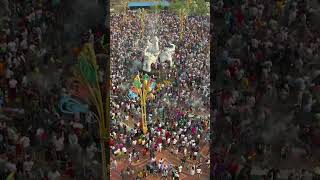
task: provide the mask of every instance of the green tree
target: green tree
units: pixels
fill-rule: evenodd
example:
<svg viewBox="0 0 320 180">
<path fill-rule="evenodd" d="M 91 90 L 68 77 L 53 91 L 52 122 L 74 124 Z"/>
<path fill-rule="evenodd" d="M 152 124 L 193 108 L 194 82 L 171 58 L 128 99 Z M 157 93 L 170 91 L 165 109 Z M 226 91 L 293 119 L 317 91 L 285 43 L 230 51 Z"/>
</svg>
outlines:
<svg viewBox="0 0 320 180">
<path fill-rule="evenodd" d="M 207 15 L 209 12 L 210 11 L 208 6 L 206 0 L 194 0 L 193 3 L 194 1 L 192 8 L 193 6 L 193 12 L 195 15 L 199 15 L 204 16 L 202 15 Z"/>
<path fill-rule="evenodd" d="M 151 10 L 151 13 L 157 14 L 161 12 L 164 8 L 164 7 L 160 1 L 156 2 L 159 3 L 155 6 L 152 6 L 150 10 Z"/>
<path fill-rule="evenodd" d="M 193 2 L 190 0 L 177 0 L 173 2 L 172 2 L 169 7 L 169 11 L 173 12 L 173 13 L 178 15 L 179 17 L 179 28 L 180 38 L 184 37 L 183 36 L 184 30 L 186 19 L 191 9 L 190 2 Z"/>
<path fill-rule="evenodd" d="M 174 13 L 178 13 L 178 15 L 181 10 L 185 11 L 187 17 L 189 14 L 198 15 L 205 15 L 209 13 L 209 8 L 207 4 L 206 0 L 176 0 L 170 4 L 169 10 Z"/>
</svg>

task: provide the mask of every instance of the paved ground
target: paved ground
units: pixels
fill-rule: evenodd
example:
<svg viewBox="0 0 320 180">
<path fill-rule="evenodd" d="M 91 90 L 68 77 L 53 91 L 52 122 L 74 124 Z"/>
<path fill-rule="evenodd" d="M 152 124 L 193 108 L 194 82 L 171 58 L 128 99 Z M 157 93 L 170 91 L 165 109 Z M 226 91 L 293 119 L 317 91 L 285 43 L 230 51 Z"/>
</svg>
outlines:
<svg viewBox="0 0 320 180">
<path fill-rule="evenodd" d="M 165 164 L 169 164 L 170 162 L 174 165 L 176 166 L 181 163 L 180 157 L 173 154 L 166 150 L 164 150 L 156 155 L 157 161 L 161 158 L 163 158 Z M 118 160 L 118 165 L 116 169 L 112 169 L 111 171 L 111 175 L 112 179 L 116 180 L 120 180 L 121 178 L 121 172 L 129 167 L 128 161 L 126 158 L 122 158 L 124 159 Z M 138 171 L 138 170 L 142 170 L 147 164 L 149 159 L 145 158 L 132 163 L 130 167 Z M 190 177 L 190 175 L 186 168 L 183 168 L 183 170 L 180 179 L 187 180 L 199 179 L 198 177 L 194 176 L 195 177 Z M 204 164 L 201 165 L 203 173 L 200 179 L 203 180 L 209 179 L 209 168 Z M 159 176 L 148 175 L 146 179 L 151 180 L 157 180 L 162 178 Z M 207 154 L 209 152 L 208 149 L 210 148 L 203 148 L 202 152 Z M 193 164 L 196 163 L 190 160 L 187 160 L 187 164 Z M 130 178 L 134 179 L 135 178 L 131 176 L 129 177 L 125 177 L 130 179 Z M 147 158 L 150 155 L 146 155 Z"/>
</svg>

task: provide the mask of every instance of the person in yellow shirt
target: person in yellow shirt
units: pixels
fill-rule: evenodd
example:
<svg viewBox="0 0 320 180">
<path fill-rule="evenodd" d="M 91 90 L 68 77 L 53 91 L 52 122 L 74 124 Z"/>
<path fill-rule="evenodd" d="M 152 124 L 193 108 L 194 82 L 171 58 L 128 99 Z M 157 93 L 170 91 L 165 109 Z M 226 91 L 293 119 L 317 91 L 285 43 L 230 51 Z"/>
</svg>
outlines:
<svg viewBox="0 0 320 180">
<path fill-rule="evenodd" d="M 242 80 L 242 84 L 245 90 L 246 88 L 246 91 L 249 87 L 249 82 L 247 78 L 243 78 Z"/>
<path fill-rule="evenodd" d="M 277 0 L 276 3 L 277 12 L 276 10 L 277 15 L 281 15 L 283 11 L 284 7 L 286 3 L 286 0 Z"/>
</svg>

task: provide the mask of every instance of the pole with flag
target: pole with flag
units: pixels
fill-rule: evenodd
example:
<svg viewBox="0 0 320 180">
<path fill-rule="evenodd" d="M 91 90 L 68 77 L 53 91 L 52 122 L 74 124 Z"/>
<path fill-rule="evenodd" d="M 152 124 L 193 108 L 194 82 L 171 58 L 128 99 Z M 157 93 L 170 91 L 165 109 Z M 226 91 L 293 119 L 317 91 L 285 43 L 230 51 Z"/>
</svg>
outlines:
<svg viewBox="0 0 320 180">
<path fill-rule="evenodd" d="M 94 105 L 95 109 L 94 110 L 97 114 L 99 126 L 100 142 L 101 147 L 102 163 L 102 171 L 104 180 L 108 179 L 107 175 L 108 171 L 106 153 L 106 146 L 108 131 L 108 124 L 106 121 L 106 113 L 108 105 L 103 103 L 102 97 L 102 93 L 101 88 L 99 83 L 97 69 L 98 71 L 98 65 L 96 59 L 95 52 L 92 43 L 85 43 L 78 57 L 78 63 L 73 72 L 76 79 L 80 82 L 82 86 L 86 87 L 90 94 L 89 99 L 89 104 Z"/>
</svg>

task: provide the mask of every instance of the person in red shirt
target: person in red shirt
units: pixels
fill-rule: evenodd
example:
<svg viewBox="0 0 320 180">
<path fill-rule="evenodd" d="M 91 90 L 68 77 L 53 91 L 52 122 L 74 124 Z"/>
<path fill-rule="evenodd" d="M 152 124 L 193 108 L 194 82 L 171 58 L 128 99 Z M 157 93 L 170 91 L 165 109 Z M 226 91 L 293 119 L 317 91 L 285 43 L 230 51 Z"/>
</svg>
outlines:
<svg viewBox="0 0 320 180">
<path fill-rule="evenodd" d="M 230 164 L 229 165 L 228 170 L 232 176 L 233 178 L 233 180 L 236 175 L 239 169 L 239 165 L 237 164 L 235 160 L 232 160 Z"/>
<path fill-rule="evenodd" d="M 171 136 L 170 132 L 167 131 L 166 134 L 166 139 L 170 138 Z"/>
<path fill-rule="evenodd" d="M 74 178 L 74 174 L 75 174 L 73 166 L 71 161 L 70 161 L 68 162 L 67 163 L 66 168 L 64 174 L 69 177 L 72 178 Z"/>
<path fill-rule="evenodd" d="M 236 16 L 237 24 L 238 26 L 242 26 L 244 22 L 244 18 L 245 18 L 243 14 L 241 9 L 238 9 L 236 12 Z"/>
<path fill-rule="evenodd" d="M 146 149 L 148 148 L 144 148 L 142 151 L 143 156 L 147 155 L 148 150 Z"/>
</svg>

